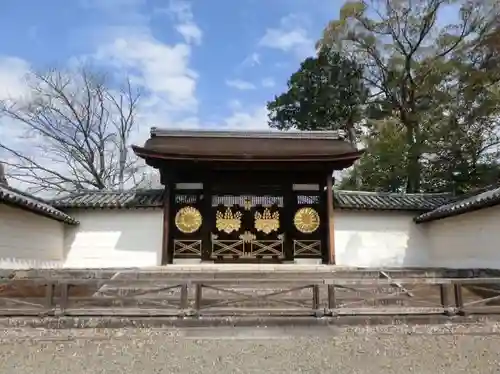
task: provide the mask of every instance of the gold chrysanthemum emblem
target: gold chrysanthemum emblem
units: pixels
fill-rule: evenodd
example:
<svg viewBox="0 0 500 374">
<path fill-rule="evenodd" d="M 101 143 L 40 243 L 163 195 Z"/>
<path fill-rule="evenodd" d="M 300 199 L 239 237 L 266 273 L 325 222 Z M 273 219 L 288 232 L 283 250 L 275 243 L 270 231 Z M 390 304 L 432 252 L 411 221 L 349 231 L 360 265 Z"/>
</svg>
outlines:
<svg viewBox="0 0 500 374">
<path fill-rule="evenodd" d="M 177 213 L 175 217 L 175 224 L 179 231 L 188 234 L 196 232 L 201 226 L 202 222 L 202 218 L 201 214 L 198 209 L 188 206 L 180 209 Z"/>
<path fill-rule="evenodd" d="M 298 231 L 302 232 L 307 234 L 315 232 L 319 227 L 320 223 L 320 219 L 319 215 L 315 209 L 309 207 L 299 208 L 294 217 L 294 224 Z"/>
</svg>

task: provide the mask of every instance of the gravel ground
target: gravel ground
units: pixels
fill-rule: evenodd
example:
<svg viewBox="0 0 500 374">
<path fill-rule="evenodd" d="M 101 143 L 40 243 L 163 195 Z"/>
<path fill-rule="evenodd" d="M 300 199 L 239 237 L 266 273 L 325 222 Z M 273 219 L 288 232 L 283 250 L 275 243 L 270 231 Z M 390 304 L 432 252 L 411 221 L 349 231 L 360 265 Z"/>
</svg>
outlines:
<svg viewBox="0 0 500 374">
<path fill-rule="evenodd" d="M 232 328 L 228 327 L 169 329 L 70 329 L 54 330 L 27 328 L 11 328 L 0 331 L 0 373 L 52 373 L 145 373 L 288 373 L 455 373 L 500 373 L 500 325 L 494 324 L 473 325 L 433 326 L 388 326 L 342 328 L 334 327 L 246 327 Z"/>
</svg>

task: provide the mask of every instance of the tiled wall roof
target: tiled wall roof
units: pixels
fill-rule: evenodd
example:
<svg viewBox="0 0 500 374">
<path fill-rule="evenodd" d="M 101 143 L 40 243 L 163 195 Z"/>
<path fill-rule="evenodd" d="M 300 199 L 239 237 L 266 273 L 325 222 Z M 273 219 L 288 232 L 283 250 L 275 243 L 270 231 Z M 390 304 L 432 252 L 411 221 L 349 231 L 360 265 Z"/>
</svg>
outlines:
<svg viewBox="0 0 500 374">
<path fill-rule="evenodd" d="M 31 195 L 0 183 L 0 202 L 27 210 L 37 214 L 70 224 L 77 224 L 78 222 L 72 217 L 52 206 L 47 202 Z"/>
<path fill-rule="evenodd" d="M 72 194 L 58 199 L 52 200 L 52 205 L 60 209 L 77 208 L 91 208 L 112 209 L 135 208 L 162 207 L 163 201 L 163 189 L 152 189 L 150 190 L 107 191 L 88 191 Z"/>
<path fill-rule="evenodd" d="M 335 207 L 343 209 L 356 209 L 379 210 L 396 210 L 417 211 L 421 212 L 431 210 L 450 201 L 450 195 L 446 194 L 416 194 L 394 193 L 369 192 L 357 191 L 341 191 L 335 191 L 334 197 L 335 203 Z"/>
<path fill-rule="evenodd" d="M 489 188 L 483 189 L 454 200 L 454 201 L 444 205 L 442 205 L 433 210 L 426 213 L 422 214 L 415 218 L 415 222 L 419 223 L 426 222 L 453 216 L 480 209 L 500 204 L 500 186 L 495 186 Z"/>
<path fill-rule="evenodd" d="M 423 212 L 431 210 L 451 200 L 448 195 L 440 194 L 405 194 L 348 191 L 337 191 L 334 192 L 335 207 L 342 209 L 387 210 L 405 210 Z M 158 207 L 162 206 L 163 198 L 163 190 L 159 189 L 153 190 L 107 191 L 90 191 L 73 194 L 57 200 L 52 201 L 53 206 L 61 209 L 80 208 L 135 208 Z"/>
</svg>

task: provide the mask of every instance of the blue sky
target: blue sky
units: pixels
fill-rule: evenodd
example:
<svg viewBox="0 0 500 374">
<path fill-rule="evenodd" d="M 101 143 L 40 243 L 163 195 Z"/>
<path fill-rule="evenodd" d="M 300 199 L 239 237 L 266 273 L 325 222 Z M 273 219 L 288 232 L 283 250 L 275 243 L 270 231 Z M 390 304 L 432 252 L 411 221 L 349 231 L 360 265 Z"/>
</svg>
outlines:
<svg viewBox="0 0 500 374">
<path fill-rule="evenodd" d="M 50 0 L 46 1 L 24 0 L 3 0 L 1 5 L 0 22 L 0 74 L 0 96 L 15 94 L 22 89 L 22 75 L 28 68 L 41 69 L 70 66 L 76 61 L 87 61 L 118 76 L 129 74 L 144 92 L 144 114 L 141 118 L 141 138 L 145 137 L 151 126 L 170 127 L 217 127 L 266 128 L 265 102 L 283 91 L 287 79 L 298 67 L 301 60 L 312 53 L 314 44 L 328 20 L 337 17 L 342 2 L 333 0 L 100 0 Z"/>
</svg>

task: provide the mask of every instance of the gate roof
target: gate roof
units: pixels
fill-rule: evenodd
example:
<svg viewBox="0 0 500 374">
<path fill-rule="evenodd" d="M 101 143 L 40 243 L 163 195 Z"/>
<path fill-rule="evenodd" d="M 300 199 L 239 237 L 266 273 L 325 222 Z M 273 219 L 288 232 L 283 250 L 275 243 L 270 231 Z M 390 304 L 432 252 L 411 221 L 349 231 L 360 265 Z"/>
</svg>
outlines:
<svg viewBox="0 0 500 374">
<path fill-rule="evenodd" d="M 238 131 L 212 131 L 166 130 L 152 128 L 150 137 L 143 146 L 133 146 L 134 151 L 138 156 L 147 159 L 210 161 L 243 161 L 260 162 L 265 161 L 276 162 L 283 161 L 306 162 L 333 162 L 337 161 L 342 162 L 348 167 L 363 153 L 344 139 L 341 133 L 328 131 L 316 132 Z"/>
</svg>

